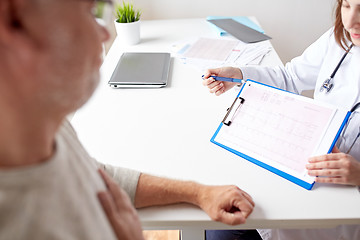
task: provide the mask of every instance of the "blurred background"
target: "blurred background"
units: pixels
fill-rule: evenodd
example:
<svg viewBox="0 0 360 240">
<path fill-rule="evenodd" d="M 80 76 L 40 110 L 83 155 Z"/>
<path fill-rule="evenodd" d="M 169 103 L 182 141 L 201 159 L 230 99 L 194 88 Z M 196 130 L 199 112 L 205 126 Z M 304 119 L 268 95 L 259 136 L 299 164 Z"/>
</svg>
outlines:
<svg viewBox="0 0 360 240">
<path fill-rule="evenodd" d="M 284 63 L 301 54 L 305 48 L 313 42 L 332 26 L 334 17 L 333 11 L 336 0 L 180 0 L 130 0 L 134 6 L 142 11 L 142 20 L 163 19 L 192 18 L 204 18 L 207 16 L 255 16 L 266 33 L 273 38 L 271 41 L 275 49 Z M 115 2 L 123 2 L 119 0 Z"/>
</svg>

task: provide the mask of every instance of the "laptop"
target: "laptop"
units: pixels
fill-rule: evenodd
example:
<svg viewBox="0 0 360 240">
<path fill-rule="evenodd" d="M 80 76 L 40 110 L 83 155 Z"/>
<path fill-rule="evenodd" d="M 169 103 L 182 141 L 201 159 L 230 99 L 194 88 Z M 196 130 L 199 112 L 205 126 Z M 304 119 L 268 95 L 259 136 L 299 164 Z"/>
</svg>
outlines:
<svg viewBox="0 0 360 240">
<path fill-rule="evenodd" d="M 122 55 L 109 81 L 109 85 L 114 88 L 159 88 L 167 86 L 170 66 L 170 59 L 171 61 L 170 53 L 160 52 L 126 52 L 122 54 Z"/>
</svg>

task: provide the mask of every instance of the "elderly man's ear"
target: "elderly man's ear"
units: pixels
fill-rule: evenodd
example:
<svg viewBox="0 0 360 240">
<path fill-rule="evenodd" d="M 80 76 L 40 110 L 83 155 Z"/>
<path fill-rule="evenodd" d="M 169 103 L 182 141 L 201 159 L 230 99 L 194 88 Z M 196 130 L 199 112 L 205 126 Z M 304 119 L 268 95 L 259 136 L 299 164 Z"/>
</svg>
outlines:
<svg viewBox="0 0 360 240">
<path fill-rule="evenodd" d="M 29 11 L 29 6 L 37 0 L 0 0 L 0 46 L 2 54 L 6 53 L 3 51 L 9 50 L 11 53 L 11 55 L 15 54 L 18 56 L 28 57 L 30 52 L 34 50 L 35 43 L 31 36 L 32 35 L 27 27 L 27 24 L 24 24 L 25 17 L 27 16 L 26 12 Z M 18 55 L 16 53 L 20 53 Z"/>
<path fill-rule="evenodd" d="M 3 44 L 12 40 L 13 36 L 11 36 L 21 29 L 21 23 L 19 18 L 20 10 L 22 7 L 24 1 L 22 0 L 1 0 L 0 3 L 0 36 L 1 36 L 0 40 Z"/>
</svg>

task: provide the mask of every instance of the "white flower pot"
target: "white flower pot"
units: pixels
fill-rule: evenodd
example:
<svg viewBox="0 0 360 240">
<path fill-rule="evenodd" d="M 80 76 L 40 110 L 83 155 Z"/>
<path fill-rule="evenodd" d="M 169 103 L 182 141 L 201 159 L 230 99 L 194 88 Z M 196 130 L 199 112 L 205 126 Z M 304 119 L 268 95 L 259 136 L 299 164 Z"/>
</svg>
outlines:
<svg viewBox="0 0 360 240">
<path fill-rule="evenodd" d="M 118 37 L 117 37 L 120 42 L 125 45 L 134 45 L 138 43 L 139 43 L 140 39 L 140 20 L 135 22 L 129 23 L 119 23 L 115 21 L 115 27 L 117 34 Z"/>
</svg>

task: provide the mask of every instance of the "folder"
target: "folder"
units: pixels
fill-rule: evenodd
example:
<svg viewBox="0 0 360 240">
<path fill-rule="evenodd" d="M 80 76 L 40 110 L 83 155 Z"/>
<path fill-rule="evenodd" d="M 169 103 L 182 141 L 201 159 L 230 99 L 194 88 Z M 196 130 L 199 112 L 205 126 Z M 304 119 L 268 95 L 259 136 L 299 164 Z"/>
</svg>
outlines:
<svg viewBox="0 0 360 240">
<path fill-rule="evenodd" d="M 229 18 L 244 25 L 257 31 L 261 33 L 264 33 L 264 30 L 258 25 L 252 21 L 249 17 L 243 16 L 231 16 L 233 17 L 225 16 L 209 16 L 205 19 L 208 20 L 226 19 L 230 19 Z M 228 34 L 226 31 L 220 28 L 213 24 L 211 24 L 221 37 L 222 36 Z"/>
<path fill-rule="evenodd" d="M 253 163 L 278 175 L 310 191 L 314 184 L 314 177 L 308 175 L 305 166 L 308 162 L 309 157 L 330 153 L 350 115 L 349 111 L 293 93 L 248 79 L 242 86 L 240 91 L 211 139 L 211 142 Z"/>
<path fill-rule="evenodd" d="M 271 39 L 272 38 L 247 26 L 230 18 L 227 19 L 220 19 L 206 20 L 209 22 L 213 24 L 222 29 L 236 38 L 246 43 L 254 43 L 262 41 Z"/>
</svg>

